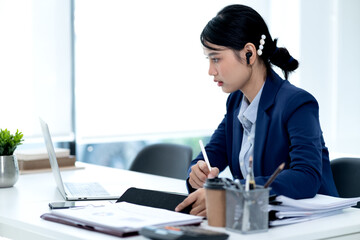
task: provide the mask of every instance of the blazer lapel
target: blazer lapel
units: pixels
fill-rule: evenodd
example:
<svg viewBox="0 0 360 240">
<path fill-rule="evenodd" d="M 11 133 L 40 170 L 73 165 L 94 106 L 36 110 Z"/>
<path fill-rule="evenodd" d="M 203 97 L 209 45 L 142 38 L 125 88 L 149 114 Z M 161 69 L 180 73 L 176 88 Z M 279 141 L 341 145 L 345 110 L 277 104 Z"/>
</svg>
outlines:
<svg viewBox="0 0 360 240">
<path fill-rule="evenodd" d="M 268 130 L 270 122 L 270 118 L 267 112 L 268 110 L 274 103 L 276 95 L 283 81 L 272 69 L 271 72 L 268 76 L 265 82 L 264 88 L 260 99 L 257 116 L 256 123 L 256 127 L 254 145 L 254 176 L 263 176 L 262 168 L 264 159 L 264 153 L 265 145 L 268 134 Z"/>
<path fill-rule="evenodd" d="M 256 123 L 256 127 L 254 145 L 254 162 L 253 166 L 255 176 L 261 176 L 263 175 L 261 166 L 263 166 L 262 160 L 264 159 L 264 152 L 265 144 L 267 137 L 268 129 L 270 121 L 270 119 L 265 110 L 259 108 Z"/>
</svg>

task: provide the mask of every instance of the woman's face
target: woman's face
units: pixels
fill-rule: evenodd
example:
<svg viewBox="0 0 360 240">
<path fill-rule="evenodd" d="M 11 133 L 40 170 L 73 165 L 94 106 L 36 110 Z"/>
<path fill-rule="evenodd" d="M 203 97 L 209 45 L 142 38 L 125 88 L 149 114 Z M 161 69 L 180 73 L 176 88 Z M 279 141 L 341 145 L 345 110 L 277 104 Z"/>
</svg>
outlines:
<svg viewBox="0 0 360 240">
<path fill-rule="evenodd" d="M 234 92 L 238 90 L 243 90 L 246 86 L 249 81 L 251 74 L 251 68 L 247 65 L 244 50 L 238 52 L 240 58 L 235 54 L 234 50 L 224 47 L 209 43 L 208 44 L 209 46 L 220 50 L 212 50 L 204 47 L 204 53 L 209 60 L 209 75 L 214 77 L 214 81 L 226 93 L 230 93 Z"/>
</svg>

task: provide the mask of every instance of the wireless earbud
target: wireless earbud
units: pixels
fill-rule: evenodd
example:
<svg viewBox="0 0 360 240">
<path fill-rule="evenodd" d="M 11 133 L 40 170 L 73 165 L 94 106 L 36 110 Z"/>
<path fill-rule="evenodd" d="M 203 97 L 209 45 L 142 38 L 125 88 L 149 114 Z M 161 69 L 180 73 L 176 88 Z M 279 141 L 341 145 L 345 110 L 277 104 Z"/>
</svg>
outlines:
<svg viewBox="0 0 360 240">
<path fill-rule="evenodd" d="M 252 56 L 252 52 L 247 52 L 246 54 L 246 58 L 247 64 L 250 64 L 250 57 Z"/>
</svg>

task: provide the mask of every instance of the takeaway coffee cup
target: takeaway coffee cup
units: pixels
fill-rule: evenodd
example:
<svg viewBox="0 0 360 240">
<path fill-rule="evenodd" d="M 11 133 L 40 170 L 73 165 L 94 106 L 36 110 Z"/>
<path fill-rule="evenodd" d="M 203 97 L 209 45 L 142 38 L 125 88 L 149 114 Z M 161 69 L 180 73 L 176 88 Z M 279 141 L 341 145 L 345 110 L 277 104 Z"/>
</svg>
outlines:
<svg viewBox="0 0 360 240">
<path fill-rule="evenodd" d="M 221 227 L 225 227 L 226 223 L 226 198 L 225 183 L 222 178 L 215 178 L 211 179 L 207 179 L 204 185 L 205 193 L 206 205 L 206 209 L 208 224 L 210 226 Z"/>
</svg>

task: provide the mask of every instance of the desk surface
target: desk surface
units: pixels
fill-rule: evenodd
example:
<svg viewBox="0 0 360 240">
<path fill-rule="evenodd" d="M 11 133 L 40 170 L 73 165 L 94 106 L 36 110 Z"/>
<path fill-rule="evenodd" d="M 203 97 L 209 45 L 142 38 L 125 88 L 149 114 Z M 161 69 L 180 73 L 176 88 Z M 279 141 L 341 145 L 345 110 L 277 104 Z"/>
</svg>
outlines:
<svg viewBox="0 0 360 240">
<path fill-rule="evenodd" d="M 72 227 L 47 221 L 41 219 L 40 215 L 49 211 L 48 203 L 55 201 L 64 201 L 57 189 L 51 172 L 34 174 L 20 175 L 18 182 L 11 188 L 0 189 L 0 236 L 17 239 L 36 239 L 120 239 L 109 235 L 93 232 Z M 258 240 L 263 239 L 321 239 L 329 238 L 348 239 L 360 239 L 360 210 L 352 208 L 345 210 L 341 214 L 302 223 L 272 228 L 268 232 L 262 233 L 245 235 L 234 232 L 227 232 L 231 235 L 229 239 L 254 239 Z M 107 187 L 117 191 L 120 195 L 130 187 L 135 187 L 177 192 L 186 193 L 185 181 L 181 180 L 104 167 L 81 163 L 77 163 L 85 167 L 85 169 L 62 171 L 63 181 L 93 181 L 94 179 Z M 209 228 L 205 222 L 201 225 L 208 228 L 220 231 L 226 231 L 221 228 Z M 140 236 L 136 236 L 125 239 L 146 239 Z"/>
</svg>

